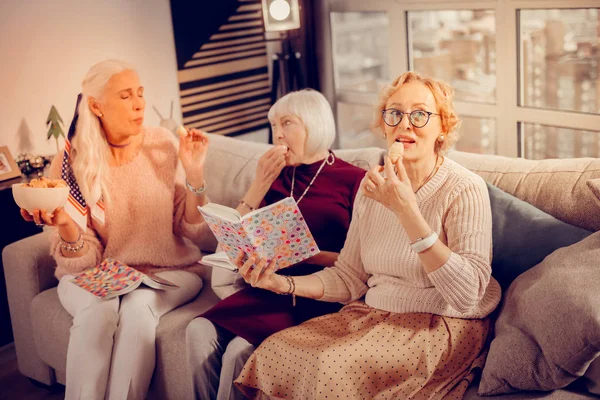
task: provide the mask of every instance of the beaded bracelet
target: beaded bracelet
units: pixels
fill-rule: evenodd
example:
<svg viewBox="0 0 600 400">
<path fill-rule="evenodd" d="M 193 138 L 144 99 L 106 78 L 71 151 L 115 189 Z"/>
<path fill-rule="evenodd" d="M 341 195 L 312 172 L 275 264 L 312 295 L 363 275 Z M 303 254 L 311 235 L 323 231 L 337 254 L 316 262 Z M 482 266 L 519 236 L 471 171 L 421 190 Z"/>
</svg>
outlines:
<svg viewBox="0 0 600 400">
<path fill-rule="evenodd" d="M 61 245 L 60 243 L 61 248 L 67 252 L 70 252 L 75 253 L 79 251 L 84 247 L 85 243 L 80 232 L 78 237 L 76 241 L 71 242 L 64 239 L 59 235 L 59 239 L 60 237 Z"/>
</svg>

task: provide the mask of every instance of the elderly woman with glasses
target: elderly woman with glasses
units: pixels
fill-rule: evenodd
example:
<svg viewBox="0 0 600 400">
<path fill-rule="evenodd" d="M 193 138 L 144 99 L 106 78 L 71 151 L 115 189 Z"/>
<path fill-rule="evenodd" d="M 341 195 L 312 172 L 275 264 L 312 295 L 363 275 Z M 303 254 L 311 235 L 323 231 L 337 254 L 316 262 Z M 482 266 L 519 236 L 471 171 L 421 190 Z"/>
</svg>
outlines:
<svg viewBox="0 0 600 400">
<path fill-rule="evenodd" d="M 341 302 L 348 305 L 336 313 L 319 317 L 271 336 L 251 356 L 235 383 L 251 399 L 261 396 L 310 399 L 323 398 L 363 399 L 368 398 L 462 398 L 476 368 L 483 365 L 490 326 L 489 315 L 498 305 L 501 296 L 499 284 L 491 277 L 492 227 L 490 201 L 483 179 L 442 155 L 456 140 L 457 117 L 452 104 L 453 90 L 442 82 L 407 71 L 382 90 L 374 128 L 382 133 L 390 146 L 404 149 L 395 161 L 386 156 L 384 167 L 371 168 L 361 184 L 346 242 L 336 262 L 330 267 L 310 275 L 287 277 L 276 272 L 273 263 L 250 258 L 243 266 L 238 259 L 241 275 L 253 286 L 328 302 Z"/>
</svg>

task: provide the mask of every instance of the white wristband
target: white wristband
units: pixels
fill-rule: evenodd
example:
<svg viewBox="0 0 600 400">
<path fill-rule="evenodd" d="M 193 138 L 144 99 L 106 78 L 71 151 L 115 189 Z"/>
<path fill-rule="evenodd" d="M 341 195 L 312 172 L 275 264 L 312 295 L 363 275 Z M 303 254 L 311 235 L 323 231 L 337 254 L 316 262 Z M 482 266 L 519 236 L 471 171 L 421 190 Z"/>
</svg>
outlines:
<svg viewBox="0 0 600 400">
<path fill-rule="evenodd" d="M 427 236 L 418 239 L 414 242 L 410 244 L 413 251 L 417 253 L 423 252 L 431 247 L 436 243 L 438 239 L 438 234 L 435 232 L 433 232 Z"/>
</svg>

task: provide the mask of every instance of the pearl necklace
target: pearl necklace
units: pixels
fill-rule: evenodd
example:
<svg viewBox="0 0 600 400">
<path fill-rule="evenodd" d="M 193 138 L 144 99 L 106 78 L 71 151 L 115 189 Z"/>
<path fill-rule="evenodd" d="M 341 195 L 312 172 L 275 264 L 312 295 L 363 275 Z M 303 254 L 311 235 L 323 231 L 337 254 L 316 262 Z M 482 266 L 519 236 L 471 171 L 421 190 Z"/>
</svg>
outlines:
<svg viewBox="0 0 600 400">
<path fill-rule="evenodd" d="M 333 153 L 330 153 L 324 160 L 323 162 L 305 190 L 296 203 L 299 204 L 306 194 L 321 171 L 325 165 L 332 165 L 335 161 L 335 157 Z M 296 167 L 294 167 L 293 171 L 291 187 L 290 196 L 294 199 L 294 193 L 293 195 L 294 190 L 295 178 Z"/>
</svg>

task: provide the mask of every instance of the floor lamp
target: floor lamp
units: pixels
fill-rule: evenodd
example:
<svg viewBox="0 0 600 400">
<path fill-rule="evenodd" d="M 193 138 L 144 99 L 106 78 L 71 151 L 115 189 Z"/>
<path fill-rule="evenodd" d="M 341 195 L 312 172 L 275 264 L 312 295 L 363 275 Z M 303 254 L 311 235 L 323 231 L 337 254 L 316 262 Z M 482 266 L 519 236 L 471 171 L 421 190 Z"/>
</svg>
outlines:
<svg viewBox="0 0 600 400">
<path fill-rule="evenodd" d="M 278 98 L 280 88 L 283 95 L 291 91 L 298 90 L 305 87 L 304 76 L 300 65 L 301 53 L 294 51 L 292 47 L 291 42 L 288 38 L 282 39 L 282 53 L 275 53 L 272 57 L 272 72 L 271 103 L 274 104 Z"/>
<path fill-rule="evenodd" d="M 300 89 L 305 87 L 304 76 L 300 64 L 301 54 L 292 48 L 292 43 L 289 36 L 289 32 L 300 28 L 300 22 L 298 0 L 262 0 L 263 17 L 265 26 L 265 32 L 283 32 L 283 38 L 276 40 L 281 42 L 281 51 L 272 55 L 272 63 L 271 105 L 275 103 L 279 97 L 279 94 L 284 95 L 291 91 Z M 272 131 L 270 128 L 269 139 L 269 143 L 273 143 Z"/>
</svg>

